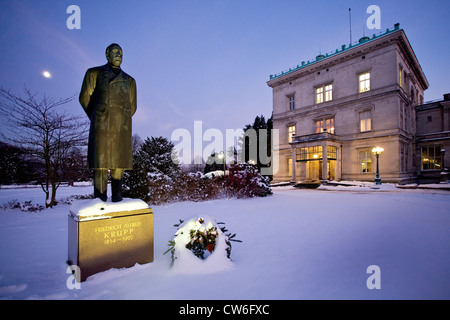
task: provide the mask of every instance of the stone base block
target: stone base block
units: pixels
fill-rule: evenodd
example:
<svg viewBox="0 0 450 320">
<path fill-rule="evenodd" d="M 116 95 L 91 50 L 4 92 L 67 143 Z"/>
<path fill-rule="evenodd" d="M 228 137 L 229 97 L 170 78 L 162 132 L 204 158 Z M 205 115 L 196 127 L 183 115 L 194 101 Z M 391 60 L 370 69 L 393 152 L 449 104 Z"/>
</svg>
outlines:
<svg viewBox="0 0 450 320">
<path fill-rule="evenodd" d="M 85 219 L 81 219 L 78 215 L 71 211 L 68 217 L 68 263 L 69 265 L 78 267 L 75 273 L 76 279 L 80 282 L 84 281 L 93 274 L 107 270 L 111 268 L 121 268 L 134 266 L 136 263 L 143 264 L 153 262 L 153 213 L 151 208 L 126 211 L 112 212 L 105 216 Z"/>
</svg>

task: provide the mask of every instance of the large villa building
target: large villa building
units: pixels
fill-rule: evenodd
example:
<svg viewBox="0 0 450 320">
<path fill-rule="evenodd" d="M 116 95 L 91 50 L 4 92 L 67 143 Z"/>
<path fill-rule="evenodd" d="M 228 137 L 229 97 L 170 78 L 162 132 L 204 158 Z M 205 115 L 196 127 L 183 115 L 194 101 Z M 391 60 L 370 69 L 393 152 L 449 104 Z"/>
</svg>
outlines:
<svg viewBox="0 0 450 320">
<path fill-rule="evenodd" d="M 442 101 L 424 104 L 423 95 L 429 84 L 403 29 L 397 23 L 394 28 L 381 34 L 361 38 L 357 44 L 344 45 L 331 54 L 319 55 L 312 61 L 307 61 L 279 74 L 272 75 L 267 83 L 273 90 L 273 128 L 279 130 L 279 143 L 273 147 L 279 154 L 279 170 L 274 176 L 274 181 L 284 181 L 299 182 L 333 180 L 350 180 L 373 181 L 376 173 L 376 157 L 372 151 L 377 145 L 385 150 L 379 157 L 380 174 L 383 181 L 406 183 L 415 181 L 419 178 L 439 179 L 443 167 L 445 146 L 450 154 L 450 133 L 449 123 L 450 95 L 445 95 Z"/>
</svg>

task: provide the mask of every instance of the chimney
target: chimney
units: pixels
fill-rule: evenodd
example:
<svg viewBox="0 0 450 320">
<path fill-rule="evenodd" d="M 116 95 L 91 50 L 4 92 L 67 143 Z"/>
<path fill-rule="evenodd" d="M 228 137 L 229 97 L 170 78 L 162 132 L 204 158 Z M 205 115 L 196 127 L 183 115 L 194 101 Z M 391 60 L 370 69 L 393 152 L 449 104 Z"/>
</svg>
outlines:
<svg viewBox="0 0 450 320">
<path fill-rule="evenodd" d="M 443 95 L 444 99 L 444 101 L 450 101 L 450 93 L 447 93 Z"/>
</svg>

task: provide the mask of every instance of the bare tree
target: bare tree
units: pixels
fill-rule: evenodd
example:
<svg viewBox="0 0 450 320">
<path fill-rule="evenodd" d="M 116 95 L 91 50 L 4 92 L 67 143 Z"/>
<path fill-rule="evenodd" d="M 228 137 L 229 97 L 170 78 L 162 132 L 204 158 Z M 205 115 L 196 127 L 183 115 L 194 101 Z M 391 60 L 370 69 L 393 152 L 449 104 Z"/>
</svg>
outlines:
<svg viewBox="0 0 450 320">
<path fill-rule="evenodd" d="M 61 182 L 59 175 L 63 166 L 63 162 L 67 157 L 71 148 L 87 144 L 87 133 L 89 124 L 84 115 L 80 116 L 70 115 L 58 108 L 74 100 L 75 96 L 57 100 L 45 96 L 38 98 L 37 93 L 33 93 L 25 87 L 23 96 L 17 95 L 8 90 L 0 88 L 0 114 L 9 130 L 7 135 L 2 135 L 4 139 L 21 148 L 30 155 L 42 161 L 45 169 L 42 173 L 41 185 L 46 197 L 46 207 L 52 207 L 55 203 L 56 191 Z"/>
<path fill-rule="evenodd" d="M 140 149 L 143 143 L 143 141 L 139 135 L 137 134 L 133 134 L 132 137 L 132 153 L 133 155 L 137 153 Z"/>
</svg>

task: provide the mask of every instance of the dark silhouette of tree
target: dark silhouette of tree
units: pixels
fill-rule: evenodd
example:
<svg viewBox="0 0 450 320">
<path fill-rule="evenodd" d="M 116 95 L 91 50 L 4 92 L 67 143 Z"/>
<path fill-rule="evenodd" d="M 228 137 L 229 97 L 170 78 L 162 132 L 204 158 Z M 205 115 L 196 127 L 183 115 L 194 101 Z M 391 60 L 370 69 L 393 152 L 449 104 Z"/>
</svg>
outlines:
<svg viewBox="0 0 450 320">
<path fill-rule="evenodd" d="M 22 150 L 27 154 L 43 162 L 44 166 L 43 172 L 39 172 L 41 185 L 45 195 L 46 207 L 52 207 L 55 203 L 56 192 L 61 182 L 61 177 L 64 161 L 68 158 L 70 150 L 74 147 L 87 145 L 87 133 L 89 124 L 84 115 L 76 116 L 65 113 L 60 107 L 74 100 L 75 96 L 57 100 L 44 96 L 39 98 L 37 93 L 33 93 L 25 87 L 23 96 L 14 93 L 1 87 L 0 92 L 0 114 L 9 130 L 4 139 Z"/>
<path fill-rule="evenodd" d="M 254 132 L 256 136 L 256 140 L 252 140 L 250 135 L 244 135 L 243 141 L 240 142 L 244 147 L 244 151 L 242 155 L 244 162 L 252 163 L 256 165 L 259 170 L 263 167 L 270 167 L 271 163 L 265 163 L 268 161 L 261 161 L 261 154 L 265 153 L 260 150 L 265 142 L 265 150 L 267 154 L 266 157 L 271 157 L 272 153 L 272 139 L 273 119 L 273 115 L 266 121 L 264 115 L 260 115 L 255 117 L 253 124 L 247 124 L 243 129 L 244 133 L 250 130 Z M 257 158 L 252 160 L 252 150 L 254 151 L 253 154 Z M 262 137 L 263 134 L 267 136 Z"/>
</svg>

